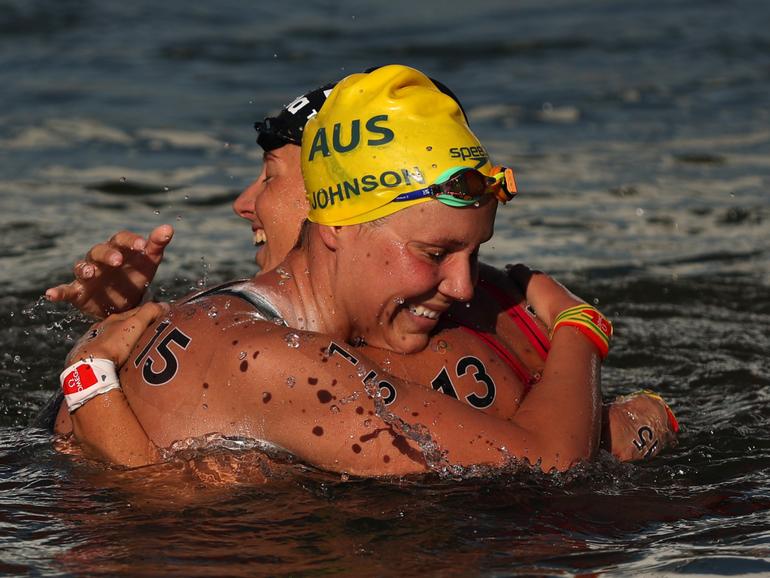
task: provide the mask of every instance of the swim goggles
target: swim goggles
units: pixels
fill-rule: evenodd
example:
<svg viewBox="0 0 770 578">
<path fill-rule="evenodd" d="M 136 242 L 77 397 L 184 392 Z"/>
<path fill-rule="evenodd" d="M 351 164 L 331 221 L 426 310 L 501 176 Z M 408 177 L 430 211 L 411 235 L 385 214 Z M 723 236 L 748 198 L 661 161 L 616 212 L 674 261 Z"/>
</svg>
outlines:
<svg viewBox="0 0 770 578">
<path fill-rule="evenodd" d="M 515 197 L 518 193 L 513 169 L 497 166 L 492 169 L 491 175 L 487 176 L 475 169 L 464 167 L 458 169 L 449 169 L 450 175 L 441 182 L 430 185 L 422 189 L 401 194 L 391 202 L 402 202 L 415 200 L 427 197 L 432 197 L 447 205 L 455 207 L 472 205 L 479 201 L 484 194 L 492 194 L 498 201 L 505 203 Z M 443 173 L 437 180 L 442 181 Z"/>
</svg>

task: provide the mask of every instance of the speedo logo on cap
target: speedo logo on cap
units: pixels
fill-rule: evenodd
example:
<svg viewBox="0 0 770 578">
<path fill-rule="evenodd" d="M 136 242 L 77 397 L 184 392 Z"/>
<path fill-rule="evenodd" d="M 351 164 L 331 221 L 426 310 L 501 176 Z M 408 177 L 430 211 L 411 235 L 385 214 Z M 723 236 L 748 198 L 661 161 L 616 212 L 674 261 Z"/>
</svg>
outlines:
<svg viewBox="0 0 770 578">
<path fill-rule="evenodd" d="M 464 160 L 469 159 L 477 161 L 477 163 L 474 168 L 478 169 L 488 162 L 488 156 L 483 147 L 479 145 L 480 146 L 466 147 L 455 147 L 449 149 L 450 157 L 452 158 Z"/>
</svg>

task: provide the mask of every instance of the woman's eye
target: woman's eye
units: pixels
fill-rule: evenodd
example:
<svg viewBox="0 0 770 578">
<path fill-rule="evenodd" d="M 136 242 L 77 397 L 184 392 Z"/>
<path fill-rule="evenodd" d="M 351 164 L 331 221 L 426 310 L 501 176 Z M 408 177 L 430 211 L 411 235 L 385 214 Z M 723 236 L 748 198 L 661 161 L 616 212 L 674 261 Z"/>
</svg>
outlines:
<svg viewBox="0 0 770 578">
<path fill-rule="evenodd" d="M 433 261 L 438 263 L 442 261 L 446 256 L 446 252 L 442 251 L 432 250 L 434 251 L 427 251 L 426 253 L 429 259 Z"/>
</svg>

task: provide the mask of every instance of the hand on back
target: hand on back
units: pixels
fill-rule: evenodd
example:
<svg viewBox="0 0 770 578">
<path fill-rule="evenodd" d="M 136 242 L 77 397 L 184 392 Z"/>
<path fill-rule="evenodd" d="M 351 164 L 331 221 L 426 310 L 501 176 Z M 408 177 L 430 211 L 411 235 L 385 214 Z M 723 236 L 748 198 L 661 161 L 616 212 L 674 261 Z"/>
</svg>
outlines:
<svg viewBox="0 0 770 578">
<path fill-rule="evenodd" d="M 90 329 L 76 343 L 68 355 L 67 364 L 90 357 L 111 360 L 119 370 L 126 362 L 135 345 L 146 329 L 162 315 L 168 312 L 170 306 L 165 303 L 158 303 L 150 302 L 131 310 L 121 313 L 112 314 L 105 319 L 93 324 Z"/>
<path fill-rule="evenodd" d="M 106 242 L 95 245 L 89 251 L 85 258 L 77 262 L 73 269 L 75 279 L 69 283 L 56 286 L 48 289 L 45 294 L 47 299 L 54 302 L 68 302 L 87 315 L 101 319 L 112 313 L 124 312 L 138 305 L 147 287 L 152 280 L 162 259 L 165 248 L 171 240 L 174 232 L 170 225 L 162 225 L 151 232 L 146 239 L 139 235 L 128 231 L 121 231 Z"/>
</svg>

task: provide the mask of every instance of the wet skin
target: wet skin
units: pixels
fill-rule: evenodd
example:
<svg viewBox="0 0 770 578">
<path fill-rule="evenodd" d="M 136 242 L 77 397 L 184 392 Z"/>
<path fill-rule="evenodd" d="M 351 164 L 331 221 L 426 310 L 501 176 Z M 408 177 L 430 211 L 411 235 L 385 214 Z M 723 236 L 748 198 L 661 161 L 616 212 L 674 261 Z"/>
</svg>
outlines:
<svg viewBox="0 0 770 578">
<path fill-rule="evenodd" d="M 366 353 L 383 364 L 386 369 L 403 377 L 438 388 L 443 392 L 463 400 L 484 412 L 510 417 L 514 414 L 527 390 L 522 382 L 490 347 L 453 324 L 447 314 L 443 314 L 429 345 L 421 352 L 403 355 L 370 347 L 365 348 Z M 257 254 L 257 263 L 266 268 L 274 267 L 293 244 L 307 210 L 298 167 L 299 147 L 288 145 L 266 154 L 262 173 L 234 202 L 235 212 L 250 221 L 260 240 L 266 240 Z M 482 289 L 470 309 L 475 313 L 474 320 L 485 331 L 496 334 L 509 351 L 514 353 L 533 374 L 542 371 L 543 362 L 534 352 L 519 328 L 509 320 Z M 506 289 L 516 301 L 523 299 L 518 289 L 498 274 L 490 273 L 498 285 L 506 285 Z M 419 296 L 418 302 L 440 309 L 445 304 L 430 300 L 431 296 Z M 63 411 L 59 427 L 65 431 L 69 428 L 67 416 Z M 385 259 L 371 265 L 375 267 L 390 267 L 389 259 Z M 467 290 L 461 287 L 451 289 L 458 295 Z M 371 257 L 361 254 L 360 262 L 371 261 Z M 392 295 L 394 299 L 403 298 L 396 290 Z M 430 324 L 430 320 L 416 320 L 417 323 Z M 490 403 L 490 389 L 495 391 Z M 283 214 L 288 218 L 277 218 Z"/>
</svg>

